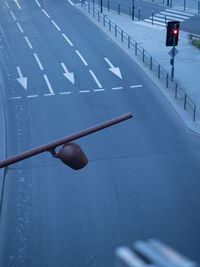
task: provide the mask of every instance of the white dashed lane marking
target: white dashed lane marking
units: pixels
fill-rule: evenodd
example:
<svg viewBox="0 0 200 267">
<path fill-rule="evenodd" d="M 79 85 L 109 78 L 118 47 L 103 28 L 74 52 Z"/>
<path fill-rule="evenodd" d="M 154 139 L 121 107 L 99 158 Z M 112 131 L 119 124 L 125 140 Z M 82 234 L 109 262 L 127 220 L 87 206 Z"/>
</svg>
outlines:
<svg viewBox="0 0 200 267">
<path fill-rule="evenodd" d="M 60 27 L 53 21 L 55 20 L 51 20 L 52 23 L 58 31 L 61 31 Z"/>
<path fill-rule="evenodd" d="M 48 17 L 46 18 L 50 18 L 49 14 L 43 9 L 42 8 L 42 12 Z"/>
<path fill-rule="evenodd" d="M 37 62 L 40 69 L 40 70 L 44 70 L 44 69 L 36 53 L 33 54 L 36 60 L 36 62 Z"/>
<path fill-rule="evenodd" d="M 90 73 L 96 83 L 99 88 L 102 88 L 102 85 L 101 84 L 92 70 L 89 70 Z"/>
<path fill-rule="evenodd" d="M 30 49 L 33 49 L 33 47 L 29 40 L 27 36 L 24 37 Z"/>
<path fill-rule="evenodd" d="M 24 32 L 20 24 L 17 22 L 17 25 L 21 33 L 25 33 Z"/>
<path fill-rule="evenodd" d="M 66 35 L 67 34 L 62 34 L 62 35 L 66 41 L 71 45 L 69 46 L 73 46 L 73 44 L 70 40 Z"/>
<path fill-rule="evenodd" d="M 88 64 L 84 58 L 83 57 L 78 50 L 75 51 L 76 53 L 79 57 L 85 66 L 88 66 Z"/>
<path fill-rule="evenodd" d="M 13 12 L 11 10 L 10 13 L 13 19 L 16 20 L 16 18 Z"/>
</svg>

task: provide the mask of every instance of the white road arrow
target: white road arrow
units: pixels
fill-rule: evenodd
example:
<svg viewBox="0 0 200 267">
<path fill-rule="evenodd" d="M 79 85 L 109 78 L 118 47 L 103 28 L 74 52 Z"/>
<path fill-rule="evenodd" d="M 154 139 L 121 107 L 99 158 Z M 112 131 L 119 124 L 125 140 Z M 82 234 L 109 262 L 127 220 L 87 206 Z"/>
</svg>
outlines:
<svg viewBox="0 0 200 267">
<path fill-rule="evenodd" d="M 107 59 L 109 58 L 104 58 L 106 62 L 107 62 L 110 67 L 109 70 L 112 72 L 121 79 L 122 79 L 122 77 L 119 67 L 114 67 L 112 63 Z"/>
<path fill-rule="evenodd" d="M 63 74 L 73 85 L 74 83 L 74 73 L 70 72 L 69 72 L 64 63 L 61 63 L 61 65 L 63 68 L 65 72 Z"/>
<path fill-rule="evenodd" d="M 17 66 L 16 69 L 17 67 L 17 73 L 18 71 L 19 78 L 17 78 L 17 81 L 23 86 L 26 91 L 27 87 L 27 77 L 23 77 L 22 73 L 20 69 L 21 68 Z"/>
</svg>

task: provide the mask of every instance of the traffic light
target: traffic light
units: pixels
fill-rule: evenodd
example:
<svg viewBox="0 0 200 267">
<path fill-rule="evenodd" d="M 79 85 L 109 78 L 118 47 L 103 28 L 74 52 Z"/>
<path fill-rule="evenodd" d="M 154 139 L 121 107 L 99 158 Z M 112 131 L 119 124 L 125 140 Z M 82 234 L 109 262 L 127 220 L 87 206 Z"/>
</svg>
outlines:
<svg viewBox="0 0 200 267">
<path fill-rule="evenodd" d="M 178 44 L 179 27 L 179 21 L 169 21 L 167 27 L 166 45 L 167 46 L 177 46 Z"/>
</svg>

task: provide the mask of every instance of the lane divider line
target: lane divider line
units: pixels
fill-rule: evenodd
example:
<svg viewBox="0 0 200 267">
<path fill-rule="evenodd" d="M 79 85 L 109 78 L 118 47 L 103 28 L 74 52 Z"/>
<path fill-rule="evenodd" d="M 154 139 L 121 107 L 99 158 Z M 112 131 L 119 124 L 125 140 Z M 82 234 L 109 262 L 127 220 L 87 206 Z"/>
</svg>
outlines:
<svg viewBox="0 0 200 267">
<path fill-rule="evenodd" d="M 70 45 L 71 46 L 73 46 L 73 44 L 68 37 L 64 34 L 62 34 L 65 39 Z"/>
<path fill-rule="evenodd" d="M 32 98 L 39 97 L 39 95 L 28 95 L 27 98 Z"/>
<path fill-rule="evenodd" d="M 143 85 L 132 85 L 134 86 L 130 86 L 130 88 L 134 88 L 143 87 Z"/>
<path fill-rule="evenodd" d="M 20 8 L 21 10 L 21 7 L 17 0 L 14 0 L 14 1 L 16 4 L 19 10 Z"/>
<path fill-rule="evenodd" d="M 13 19 L 16 20 L 16 18 L 13 12 L 11 10 L 10 13 Z"/>
<path fill-rule="evenodd" d="M 88 66 L 88 64 L 84 58 L 83 57 L 78 50 L 75 50 L 76 53 L 84 64 L 86 66 Z"/>
<path fill-rule="evenodd" d="M 89 70 L 90 73 L 95 81 L 99 88 L 102 88 L 102 85 L 101 84 L 92 70 Z"/>
<path fill-rule="evenodd" d="M 20 24 L 17 22 L 17 25 L 21 33 L 25 33 L 24 32 Z"/>
<path fill-rule="evenodd" d="M 42 12 L 49 18 L 50 18 L 49 14 L 43 9 L 42 8 Z"/>
<path fill-rule="evenodd" d="M 70 0 L 68 0 L 69 3 L 73 6 L 74 6 L 74 3 Z"/>
<path fill-rule="evenodd" d="M 58 93 L 61 95 L 70 94 L 72 93 L 69 91 L 67 92 L 62 92 Z"/>
<path fill-rule="evenodd" d="M 43 75 L 46 83 L 50 92 L 50 94 L 45 94 L 45 96 L 51 95 L 55 95 L 55 94 L 52 87 L 46 74 Z"/>
<path fill-rule="evenodd" d="M 79 93 L 89 93 L 91 91 L 89 90 L 80 90 Z"/>
<path fill-rule="evenodd" d="M 21 99 L 23 97 L 19 96 L 15 96 L 17 97 L 11 97 L 8 99 Z"/>
<path fill-rule="evenodd" d="M 92 91 L 97 92 L 101 92 L 106 90 L 102 88 L 103 89 L 95 89 Z"/>
<path fill-rule="evenodd" d="M 52 24 L 55 26 L 58 31 L 61 31 L 60 27 L 53 21 L 55 20 L 51 20 Z"/>
<path fill-rule="evenodd" d="M 8 3 L 7 2 L 6 0 L 5 3 L 8 9 L 10 9 L 10 7 Z"/>
<path fill-rule="evenodd" d="M 40 70 L 44 70 L 44 69 L 36 53 L 33 54 L 39 66 Z"/>
<path fill-rule="evenodd" d="M 24 38 L 26 41 L 30 49 L 33 49 L 33 47 L 29 40 L 27 36 L 24 37 Z"/>
<path fill-rule="evenodd" d="M 112 90 L 120 90 L 124 88 L 122 87 L 116 87 L 112 88 Z"/>
<path fill-rule="evenodd" d="M 40 3 L 36 0 L 35 0 L 36 4 L 40 7 L 41 7 Z"/>
</svg>

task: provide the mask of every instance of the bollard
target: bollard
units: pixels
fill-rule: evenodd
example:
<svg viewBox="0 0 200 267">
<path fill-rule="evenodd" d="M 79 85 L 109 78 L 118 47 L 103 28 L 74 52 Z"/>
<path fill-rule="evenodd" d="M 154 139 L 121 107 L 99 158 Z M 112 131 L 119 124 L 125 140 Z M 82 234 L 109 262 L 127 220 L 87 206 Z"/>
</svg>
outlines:
<svg viewBox="0 0 200 267">
<path fill-rule="evenodd" d="M 135 55 L 137 55 L 137 42 L 135 42 Z"/>
<path fill-rule="evenodd" d="M 152 24 L 153 26 L 153 21 L 154 11 L 152 9 Z"/>
<path fill-rule="evenodd" d="M 143 48 L 143 53 L 142 58 L 143 56 L 143 63 L 144 61 L 144 50 Z"/>
<path fill-rule="evenodd" d="M 118 13 L 120 16 L 120 4 L 118 4 Z"/>
<path fill-rule="evenodd" d="M 111 31 L 111 20 L 109 20 L 109 31 Z"/>
<path fill-rule="evenodd" d="M 93 17 L 95 17 L 95 10 L 93 5 Z"/>
<path fill-rule="evenodd" d="M 115 38 L 117 35 L 117 25 L 115 23 Z"/>
<path fill-rule="evenodd" d="M 100 22 L 100 12 L 98 10 L 98 22 Z"/>
<path fill-rule="evenodd" d="M 128 36 L 128 47 L 130 50 L 130 36 Z"/>
<path fill-rule="evenodd" d="M 178 86 L 176 82 L 175 89 L 175 97 L 177 100 L 177 88 Z"/>
<path fill-rule="evenodd" d="M 105 28 L 105 19 L 106 15 L 104 15 L 103 18 L 103 25 Z"/>
</svg>

